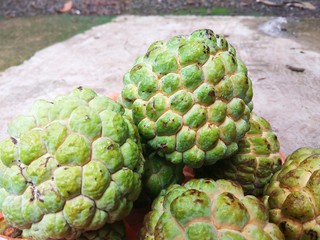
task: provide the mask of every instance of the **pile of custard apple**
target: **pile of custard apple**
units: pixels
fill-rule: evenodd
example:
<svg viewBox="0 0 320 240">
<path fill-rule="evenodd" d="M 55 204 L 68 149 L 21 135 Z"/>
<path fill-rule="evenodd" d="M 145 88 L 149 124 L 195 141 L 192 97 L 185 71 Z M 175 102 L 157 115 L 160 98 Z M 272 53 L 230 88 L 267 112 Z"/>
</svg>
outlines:
<svg viewBox="0 0 320 240">
<path fill-rule="evenodd" d="M 234 48 L 224 37 L 207 29 L 200 29 L 189 35 L 177 36 L 165 41 L 158 41 L 151 44 L 146 53 L 138 58 L 124 76 L 124 86 L 117 102 L 84 87 L 78 87 L 68 94 L 56 97 L 53 101 L 37 100 L 33 105 L 29 115 L 16 117 L 8 126 L 8 137 L 0 142 L 0 209 L 8 225 L 20 230 L 22 238 L 39 240 L 70 239 L 126 239 L 123 221 L 135 207 L 149 207 L 152 201 L 151 211 L 146 215 L 138 239 L 158 239 L 267 240 L 286 239 L 293 240 L 320 239 L 320 149 L 301 148 L 288 156 L 283 166 L 279 153 L 279 142 L 268 121 L 253 112 L 253 90 L 246 66 L 237 56 Z M 195 178 L 183 184 L 184 179 L 183 170 L 194 170 Z"/>
</svg>

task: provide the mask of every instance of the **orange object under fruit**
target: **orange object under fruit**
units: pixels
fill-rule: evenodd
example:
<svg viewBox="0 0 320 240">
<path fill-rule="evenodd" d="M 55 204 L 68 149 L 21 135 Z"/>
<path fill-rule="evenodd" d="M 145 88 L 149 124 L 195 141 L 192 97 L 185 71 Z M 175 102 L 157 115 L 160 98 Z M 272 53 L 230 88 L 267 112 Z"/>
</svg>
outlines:
<svg viewBox="0 0 320 240">
<path fill-rule="evenodd" d="M 1 235 L 0 236 L 0 240 L 19 240 L 19 239 L 20 238 L 13 238 Z M 0 228 L 1 230 L 1 225 L 4 224 L 5 224 L 5 220 L 3 215 L 0 211 Z M 7 232 L 11 231 L 10 230 L 14 231 L 14 228 L 10 229 L 6 229 Z M 22 240 L 24 239 L 20 239 L 21 240 Z"/>
</svg>

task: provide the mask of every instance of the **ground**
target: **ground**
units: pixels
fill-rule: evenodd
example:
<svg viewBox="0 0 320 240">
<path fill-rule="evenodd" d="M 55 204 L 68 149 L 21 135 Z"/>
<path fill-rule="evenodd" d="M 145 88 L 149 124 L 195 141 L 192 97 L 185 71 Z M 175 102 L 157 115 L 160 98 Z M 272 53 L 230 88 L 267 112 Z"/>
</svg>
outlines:
<svg viewBox="0 0 320 240">
<path fill-rule="evenodd" d="M 114 19 L 110 24 L 101 25 L 68 40 L 49 47 L 37 53 L 29 60 L 19 66 L 10 68 L 0 75 L 1 126 L 0 133 L 0 140 L 5 137 L 6 125 L 12 117 L 28 112 L 33 101 L 40 98 L 49 100 L 60 94 L 64 94 L 81 85 L 90 87 L 102 94 L 108 94 L 115 91 L 120 91 L 122 86 L 122 76 L 131 65 L 136 57 L 146 52 L 147 47 L 154 41 L 160 39 L 165 39 L 178 34 L 187 34 L 199 28 L 212 28 L 215 32 L 224 34 L 237 50 L 237 54 L 247 65 L 254 89 L 254 111 L 269 120 L 280 140 L 282 149 L 286 155 L 301 146 L 319 147 L 320 139 L 320 129 L 319 125 L 320 113 L 320 66 L 320 55 L 318 41 L 309 40 L 310 37 L 319 37 L 320 32 L 313 33 L 309 37 L 307 28 L 301 29 L 294 36 L 290 32 L 290 24 L 285 25 L 288 29 L 281 24 L 287 19 L 277 18 L 233 17 L 159 16 L 140 17 L 136 16 L 122 16 Z M 304 72 L 297 72 L 300 67 Z"/>
<path fill-rule="evenodd" d="M 65 40 L 94 26 L 110 22 L 113 17 L 111 16 L 73 16 L 65 14 L 63 15 L 40 16 L 11 18 L 0 18 L 0 66 L 0 72 L 11 66 L 17 65 L 30 58 L 35 52 L 40 50 L 57 42 Z"/>
</svg>

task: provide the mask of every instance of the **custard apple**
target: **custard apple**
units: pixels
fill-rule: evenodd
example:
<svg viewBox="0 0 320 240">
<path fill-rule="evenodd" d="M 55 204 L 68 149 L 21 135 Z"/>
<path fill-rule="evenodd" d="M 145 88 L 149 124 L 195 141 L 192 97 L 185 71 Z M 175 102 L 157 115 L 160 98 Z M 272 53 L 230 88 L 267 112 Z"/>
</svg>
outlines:
<svg viewBox="0 0 320 240">
<path fill-rule="evenodd" d="M 277 224 L 288 240 L 307 240 L 320 239 L 320 219 L 319 215 L 320 209 L 320 149 L 300 148 L 288 156 L 280 171 L 274 174 L 270 182 L 266 187 L 264 193 L 264 201 L 269 210 L 270 221 Z"/>
<path fill-rule="evenodd" d="M 150 45 L 146 54 L 138 58 L 133 66 L 124 76 L 124 87 L 121 93 L 119 100 L 132 114 L 133 119 L 138 128 L 143 141 L 168 160 L 174 163 L 183 163 L 196 169 L 204 165 L 210 165 L 223 158 L 230 156 L 238 150 L 237 143 L 249 129 L 249 120 L 252 107 L 252 83 L 248 77 L 245 65 L 237 58 L 235 49 L 221 36 L 210 30 L 202 29 L 194 32 L 190 35 L 173 37 L 167 41 L 158 41 Z"/>
<path fill-rule="evenodd" d="M 241 187 L 232 181 L 224 180 L 215 181 L 210 179 L 192 179 L 183 186 L 177 185 L 172 185 L 165 191 L 153 202 L 152 211 L 147 214 L 144 220 L 144 224 L 140 234 L 140 239 L 152 240 L 163 239 L 169 240 L 174 239 L 200 240 L 205 239 L 216 240 L 220 239 L 227 240 L 283 240 L 284 238 L 278 227 L 274 224 L 268 222 L 268 217 L 267 210 L 262 203 L 255 196 L 244 196 Z"/>
<path fill-rule="evenodd" d="M 280 155 L 279 156 L 280 145 L 276 135 L 272 132 L 270 124 L 263 118 L 258 116 L 254 113 L 252 113 L 250 119 L 250 129 L 239 143 L 239 150 L 235 155 L 217 162 L 216 164 L 195 170 L 196 174 L 196 177 L 208 177 L 216 179 L 229 179 L 238 182 L 242 187 L 245 194 L 260 196 L 263 194 L 263 190 L 265 186 L 270 180 L 274 172 L 280 169 L 282 163 Z"/>
<path fill-rule="evenodd" d="M 120 104 L 87 88 L 78 87 L 71 94 L 57 97 L 53 102 L 41 100 L 35 101 L 30 116 L 19 116 L 8 125 L 8 132 L 10 136 L 0 143 L 0 209 L 8 222 L 15 227 L 23 230 L 23 237 L 35 239 L 74 239 L 79 237 L 81 233 L 99 229 L 107 223 L 111 223 L 122 219 L 128 215 L 141 190 L 141 177 L 144 161 L 142 154 L 138 131 L 130 119 L 123 115 L 124 109 Z"/>
<path fill-rule="evenodd" d="M 86 232 L 82 234 L 78 240 L 124 240 L 126 239 L 125 232 L 125 227 L 122 221 L 118 222 L 116 222 L 112 224 L 107 224 L 102 228 L 98 230 Z"/>
<path fill-rule="evenodd" d="M 126 238 L 125 233 L 125 229 L 124 225 L 122 221 L 118 222 L 116 222 L 111 224 L 107 224 L 101 228 L 97 230 L 85 232 L 76 240 L 125 240 Z M 4 220 L 2 222 L 0 219 L 0 234 L 10 238 L 10 239 L 15 238 L 20 238 L 21 236 L 21 231 L 11 226 Z M 2 240 L 1 235 L 0 237 Z"/>
<path fill-rule="evenodd" d="M 172 184 L 181 184 L 184 178 L 183 173 L 183 164 L 173 164 L 167 161 L 162 157 L 161 157 L 155 152 L 145 158 L 145 165 L 144 172 L 142 175 L 142 188 L 150 199 L 153 200 L 158 196 L 161 191 L 167 187 Z"/>
</svg>

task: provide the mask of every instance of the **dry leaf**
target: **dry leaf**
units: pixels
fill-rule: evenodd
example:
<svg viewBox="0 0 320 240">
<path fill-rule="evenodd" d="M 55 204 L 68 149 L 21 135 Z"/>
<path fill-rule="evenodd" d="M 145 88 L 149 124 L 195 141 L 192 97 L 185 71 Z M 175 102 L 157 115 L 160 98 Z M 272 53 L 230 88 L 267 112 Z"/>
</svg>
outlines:
<svg viewBox="0 0 320 240">
<path fill-rule="evenodd" d="M 309 2 L 303 2 L 297 3 L 299 2 L 297 2 L 291 3 L 292 6 L 304 9 L 313 10 L 317 9 L 316 8 L 314 5 Z"/>
<path fill-rule="evenodd" d="M 283 5 L 290 6 L 305 9 L 311 10 L 315 10 L 317 8 L 313 4 L 309 2 L 291 1 L 282 1 L 279 3 L 273 1 L 267 0 L 256 0 L 257 3 L 261 3 L 267 5 L 267 6 L 278 7 L 285 6 Z"/>
<path fill-rule="evenodd" d="M 276 3 L 272 1 L 266 0 L 256 0 L 257 3 L 261 3 L 267 5 L 267 6 L 271 6 L 276 7 L 283 6 L 283 2 L 279 3 Z"/>
</svg>

